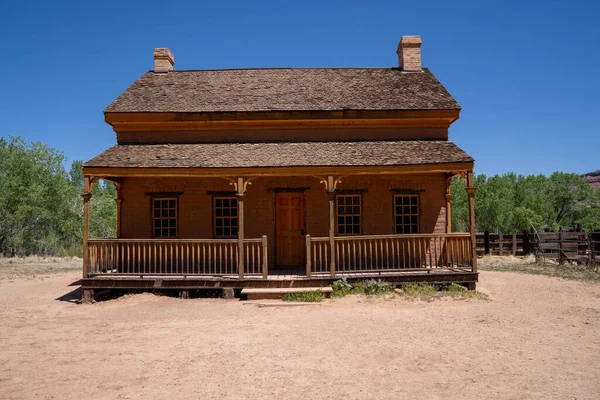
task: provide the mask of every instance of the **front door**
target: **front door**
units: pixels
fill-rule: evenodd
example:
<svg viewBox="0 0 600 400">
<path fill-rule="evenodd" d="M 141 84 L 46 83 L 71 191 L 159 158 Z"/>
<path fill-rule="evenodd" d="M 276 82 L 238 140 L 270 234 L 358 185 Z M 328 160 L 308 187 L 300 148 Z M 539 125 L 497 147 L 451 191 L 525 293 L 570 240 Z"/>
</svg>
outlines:
<svg viewBox="0 0 600 400">
<path fill-rule="evenodd" d="M 277 250 L 276 254 L 277 260 L 277 266 L 301 266 L 305 264 L 304 213 L 304 193 L 277 193 L 276 198 L 276 238 Z"/>
</svg>

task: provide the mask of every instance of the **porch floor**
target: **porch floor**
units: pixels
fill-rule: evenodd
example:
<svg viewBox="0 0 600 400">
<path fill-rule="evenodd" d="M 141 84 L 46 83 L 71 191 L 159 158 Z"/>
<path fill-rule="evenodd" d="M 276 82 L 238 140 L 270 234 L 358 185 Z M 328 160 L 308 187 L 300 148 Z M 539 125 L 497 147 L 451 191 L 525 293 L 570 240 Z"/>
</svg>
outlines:
<svg viewBox="0 0 600 400">
<path fill-rule="evenodd" d="M 105 289 L 109 288 L 132 289 L 190 289 L 213 288 L 254 288 L 285 287 L 329 286 L 336 280 L 345 277 L 349 282 L 372 278 L 385 280 L 393 284 L 400 284 L 412 282 L 447 283 L 472 284 L 476 283 L 478 279 L 478 273 L 466 268 L 447 269 L 437 268 L 420 271 L 360 272 L 337 272 L 334 278 L 327 273 L 313 273 L 309 279 L 306 275 L 304 269 L 274 269 L 269 272 L 268 278 L 264 279 L 261 275 L 247 276 L 241 279 L 236 275 L 213 276 L 201 275 L 133 275 L 102 274 L 82 279 L 82 285 L 83 289 Z"/>
</svg>

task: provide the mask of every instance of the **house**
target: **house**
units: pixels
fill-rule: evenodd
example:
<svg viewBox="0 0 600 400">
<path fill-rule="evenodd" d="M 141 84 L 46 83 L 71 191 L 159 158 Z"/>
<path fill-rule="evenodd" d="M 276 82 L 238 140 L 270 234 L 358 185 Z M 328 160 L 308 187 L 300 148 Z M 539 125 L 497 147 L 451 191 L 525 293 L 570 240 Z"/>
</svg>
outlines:
<svg viewBox="0 0 600 400">
<path fill-rule="evenodd" d="M 473 159 L 447 138 L 450 125 L 460 116 L 460 106 L 428 69 L 421 67 L 421 37 L 403 36 L 397 48 L 398 66 L 386 68 L 294 68 L 174 71 L 174 56 L 166 47 L 154 50 L 154 70 L 146 72 L 105 109 L 105 120 L 116 132 L 117 144 L 84 164 L 84 236 L 83 289 L 89 299 L 94 289 L 107 287 L 188 289 L 202 287 L 242 288 L 246 287 L 327 285 L 342 276 L 351 278 L 380 277 L 398 283 L 412 281 L 457 282 L 474 288 L 477 277 L 473 216 Z M 89 239 L 89 208 L 92 186 L 100 179 L 112 181 L 117 188 L 118 229 L 116 238 Z M 458 175 L 467 181 L 471 226 L 470 233 L 451 233 L 449 180 Z"/>
</svg>

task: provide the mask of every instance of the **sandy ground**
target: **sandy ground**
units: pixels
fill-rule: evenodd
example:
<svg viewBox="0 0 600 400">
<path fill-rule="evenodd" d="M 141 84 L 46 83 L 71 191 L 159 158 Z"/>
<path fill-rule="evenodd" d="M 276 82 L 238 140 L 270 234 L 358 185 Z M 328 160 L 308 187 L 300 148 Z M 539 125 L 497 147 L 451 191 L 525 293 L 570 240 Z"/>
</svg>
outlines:
<svg viewBox="0 0 600 400">
<path fill-rule="evenodd" d="M 79 272 L 67 269 L 63 272 L 7 274 L 8 267 L 0 265 L 0 399 L 22 399 L 249 398 L 313 398 L 336 399 L 448 398 L 589 399 L 600 397 L 600 284 L 509 272 L 482 272 L 478 289 L 490 296 L 489 302 L 481 299 L 420 301 L 372 299 L 352 296 L 315 305 L 295 307 L 260 307 L 233 300 L 209 299 L 184 300 L 146 293 L 126 296 L 90 305 L 77 304 Z"/>
</svg>

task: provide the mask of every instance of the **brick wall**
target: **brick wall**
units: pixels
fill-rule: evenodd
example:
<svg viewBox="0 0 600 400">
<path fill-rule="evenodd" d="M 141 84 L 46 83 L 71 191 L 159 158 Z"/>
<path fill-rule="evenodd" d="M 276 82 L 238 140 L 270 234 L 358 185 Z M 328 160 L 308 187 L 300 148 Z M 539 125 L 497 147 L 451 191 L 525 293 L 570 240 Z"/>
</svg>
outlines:
<svg viewBox="0 0 600 400">
<path fill-rule="evenodd" d="M 170 179 L 128 178 L 123 181 L 122 190 L 122 205 L 121 230 L 123 238 L 151 238 L 151 198 L 147 193 L 172 192 L 183 192 L 179 197 L 179 237 L 184 239 L 213 237 L 212 216 L 212 196 L 206 193 L 210 191 L 221 192 L 235 190 L 228 182 L 220 178 L 198 179 Z M 363 234 L 394 234 L 393 215 L 393 196 L 392 189 L 405 189 L 419 191 L 420 201 L 420 233 L 445 233 L 445 182 L 443 174 L 419 174 L 421 175 L 391 177 L 381 176 L 354 176 L 343 179 L 337 188 L 342 190 L 361 189 L 368 189 L 363 195 Z M 328 236 L 328 198 L 324 187 L 316 177 L 277 177 L 275 178 L 258 178 L 248 186 L 245 201 L 245 237 L 250 238 L 258 238 L 265 234 L 268 236 L 270 265 L 274 263 L 275 212 L 275 193 L 272 188 L 309 188 L 305 193 L 306 218 L 305 223 L 306 233 L 315 236 Z"/>
</svg>

